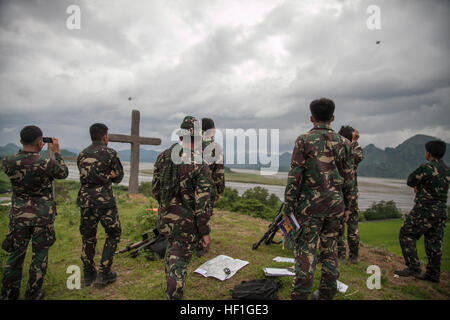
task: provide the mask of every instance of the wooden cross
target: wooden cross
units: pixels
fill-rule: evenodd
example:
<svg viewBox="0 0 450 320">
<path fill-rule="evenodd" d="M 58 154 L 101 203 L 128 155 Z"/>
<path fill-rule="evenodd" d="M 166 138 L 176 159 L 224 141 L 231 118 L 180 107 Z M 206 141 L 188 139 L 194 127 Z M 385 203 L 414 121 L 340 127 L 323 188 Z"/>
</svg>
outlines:
<svg viewBox="0 0 450 320">
<path fill-rule="evenodd" d="M 132 110 L 131 133 L 130 135 L 116 134 L 109 134 L 109 142 L 131 143 L 130 175 L 128 191 L 128 194 L 138 194 L 139 181 L 138 180 L 139 172 L 140 144 L 149 145 L 161 145 L 161 139 L 157 138 L 140 137 L 139 134 L 140 116 L 140 112 L 137 110 Z"/>
</svg>

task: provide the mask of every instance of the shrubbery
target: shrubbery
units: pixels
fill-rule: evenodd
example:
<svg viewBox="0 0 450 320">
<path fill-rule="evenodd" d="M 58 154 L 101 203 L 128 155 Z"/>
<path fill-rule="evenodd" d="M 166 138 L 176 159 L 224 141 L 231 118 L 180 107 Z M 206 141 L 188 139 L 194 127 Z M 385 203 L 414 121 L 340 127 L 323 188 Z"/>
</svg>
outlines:
<svg viewBox="0 0 450 320">
<path fill-rule="evenodd" d="M 266 188 L 258 187 L 252 188 L 245 191 L 242 196 L 239 196 L 237 190 L 226 187 L 224 192 L 221 196 L 220 200 L 215 203 L 215 208 L 244 214 L 269 220 L 274 219 L 281 205 L 281 202 L 275 194 L 269 194 Z"/>
<path fill-rule="evenodd" d="M 148 197 L 152 197 L 153 196 L 152 191 L 152 182 L 141 182 L 139 186 L 138 192 Z"/>
<path fill-rule="evenodd" d="M 390 219 L 401 218 L 402 214 L 400 210 L 396 207 L 395 201 L 382 201 L 378 203 L 374 202 L 371 207 L 364 211 L 365 220 L 375 220 Z"/>
<path fill-rule="evenodd" d="M 0 194 L 10 192 L 12 189 L 9 177 L 2 171 L 4 170 L 0 170 Z"/>
<path fill-rule="evenodd" d="M 150 210 L 152 208 L 158 208 L 158 203 L 154 198 L 150 197 L 149 200 L 148 206 L 145 207 L 136 214 L 136 226 L 138 230 L 139 234 L 152 230 L 156 227 L 158 218 L 158 213 L 159 212 Z"/>
</svg>

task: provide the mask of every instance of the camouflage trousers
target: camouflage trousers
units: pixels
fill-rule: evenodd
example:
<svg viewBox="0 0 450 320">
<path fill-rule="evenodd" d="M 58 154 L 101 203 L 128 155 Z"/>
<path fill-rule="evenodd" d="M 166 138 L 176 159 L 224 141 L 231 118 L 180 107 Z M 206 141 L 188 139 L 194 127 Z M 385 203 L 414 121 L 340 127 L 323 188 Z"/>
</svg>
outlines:
<svg viewBox="0 0 450 320">
<path fill-rule="evenodd" d="M 425 251 L 428 259 L 428 263 L 426 267 L 426 273 L 436 280 L 439 280 L 442 254 L 442 244 L 446 219 L 445 212 L 431 214 L 424 208 L 414 208 L 406 217 L 403 225 L 400 230 L 399 236 L 399 240 L 406 266 L 411 269 L 420 271 L 420 263 L 417 252 L 416 243 L 423 234 L 424 237 Z"/>
<path fill-rule="evenodd" d="M 341 219 L 344 213 L 343 210 L 338 210 L 325 216 L 321 215 L 298 216 L 298 220 L 300 228 L 295 235 L 294 253 L 295 259 L 295 276 L 293 282 L 293 290 L 291 296 L 292 299 L 307 299 L 312 288 L 315 270 L 318 259 L 317 254 L 317 248 L 320 239 L 320 258 L 322 265 L 321 272 L 322 272 L 319 291 L 321 299 L 332 299 L 337 291 L 337 286 L 336 282 L 339 276 L 337 249 L 337 238 L 339 231 Z"/>
<path fill-rule="evenodd" d="M 187 267 L 191 259 L 196 246 L 198 243 L 198 239 L 195 235 L 187 234 L 182 237 L 173 238 L 169 237 L 169 244 L 166 251 L 165 260 L 166 288 L 166 299 L 171 300 L 180 300 L 183 298 L 185 282 L 187 275 Z"/>
<path fill-rule="evenodd" d="M 338 248 L 338 257 L 342 259 L 346 259 L 346 245 L 344 240 L 345 238 L 345 226 L 347 223 L 347 240 L 349 248 L 349 258 L 358 257 L 359 251 L 359 241 L 360 239 L 358 225 L 358 211 L 356 210 L 351 212 L 349 216 L 349 220 L 345 223 L 345 216 L 342 218 L 339 232 L 337 244 Z"/>
<path fill-rule="evenodd" d="M 82 251 L 81 258 L 85 274 L 91 274 L 96 272 L 94 259 L 97 240 L 96 235 L 99 221 L 105 230 L 106 238 L 100 263 L 99 271 L 106 273 L 110 271 L 113 261 L 113 257 L 120 239 L 121 233 L 121 226 L 118 214 L 117 207 L 113 207 L 109 208 L 81 208 L 81 213 L 80 232 L 82 236 Z"/>
<path fill-rule="evenodd" d="M 25 299 L 33 299 L 41 289 L 47 269 L 48 261 L 48 253 L 50 246 L 54 244 L 56 238 L 53 224 L 42 226 L 19 226 L 10 224 L 9 228 L 9 232 L 2 246 L 9 253 L 4 271 L 3 280 L 3 284 L 1 293 L 2 299 L 10 299 L 14 300 L 19 298 L 20 289 L 23 265 L 27 250 L 28 245 L 31 239 L 32 245 L 32 257 L 29 272 L 29 278 L 25 295 Z"/>
</svg>

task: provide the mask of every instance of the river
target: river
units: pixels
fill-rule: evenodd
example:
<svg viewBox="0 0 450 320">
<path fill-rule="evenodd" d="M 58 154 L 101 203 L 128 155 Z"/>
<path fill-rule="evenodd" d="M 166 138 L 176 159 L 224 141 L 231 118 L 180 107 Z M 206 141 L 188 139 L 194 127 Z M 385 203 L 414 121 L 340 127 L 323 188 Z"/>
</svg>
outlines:
<svg viewBox="0 0 450 320">
<path fill-rule="evenodd" d="M 413 189 L 407 186 L 405 180 L 365 177 L 358 177 L 359 201 L 359 208 L 362 210 L 369 208 L 373 202 L 386 201 L 393 200 L 401 211 L 405 213 L 410 211 L 414 204 L 414 194 Z M 236 182 L 226 181 L 226 186 L 237 190 L 240 195 L 248 189 L 258 186 L 265 188 L 270 192 L 274 194 L 283 200 L 285 187 L 283 186 Z M 154 166 L 153 163 L 148 163 L 144 162 L 140 164 L 140 169 L 139 182 L 148 182 L 152 181 L 152 174 L 147 174 L 140 172 L 146 170 L 152 170 Z M 78 169 L 75 162 L 67 162 L 69 169 L 69 175 L 68 179 L 73 180 L 79 180 L 79 174 Z M 124 178 L 120 184 L 127 186 L 129 179 L 130 166 L 129 162 L 123 162 L 124 169 L 125 173 Z M 232 171 L 255 174 L 259 174 L 258 170 L 236 169 Z M 287 172 L 280 172 L 271 177 L 282 179 L 287 179 Z M 450 205 L 450 196 L 446 204 Z"/>
</svg>

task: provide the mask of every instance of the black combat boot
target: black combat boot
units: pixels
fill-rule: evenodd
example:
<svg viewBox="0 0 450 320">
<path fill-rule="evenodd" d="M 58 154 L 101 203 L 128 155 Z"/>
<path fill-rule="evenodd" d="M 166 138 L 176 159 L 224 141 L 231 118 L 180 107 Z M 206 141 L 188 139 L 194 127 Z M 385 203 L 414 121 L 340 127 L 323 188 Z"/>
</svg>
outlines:
<svg viewBox="0 0 450 320">
<path fill-rule="evenodd" d="M 2 296 L 1 294 L 0 300 L 18 300 L 19 298 L 20 290 L 16 288 L 15 288 L 7 290 L 5 288 L 3 292 L 2 290 Z"/>
<path fill-rule="evenodd" d="M 358 256 L 354 255 L 351 255 L 349 258 L 349 263 L 353 264 L 357 264 L 358 262 Z"/>
<path fill-rule="evenodd" d="M 403 277 L 418 276 L 421 274 L 421 270 L 419 269 L 414 269 L 406 268 L 402 270 L 395 270 L 394 273 L 395 274 Z"/>
<path fill-rule="evenodd" d="M 84 272 L 84 282 L 83 282 L 85 287 L 89 287 L 95 281 L 97 277 L 97 272 L 95 270 L 92 272 Z"/>
<path fill-rule="evenodd" d="M 435 283 L 439 283 L 440 281 L 439 276 L 438 278 L 434 277 L 429 274 L 425 272 L 425 273 L 421 275 L 417 275 L 416 278 L 418 279 L 427 281 Z"/>
<path fill-rule="evenodd" d="M 25 298 L 27 300 L 42 300 L 44 298 L 45 294 L 44 290 L 40 289 L 37 292 L 32 294 L 26 293 Z"/>
<path fill-rule="evenodd" d="M 108 271 L 110 272 L 99 272 L 93 284 L 96 287 L 101 288 L 106 286 L 107 285 L 116 281 L 116 276 L 117 278 L 116 272 L 112 271 Z"/>
</svg>

